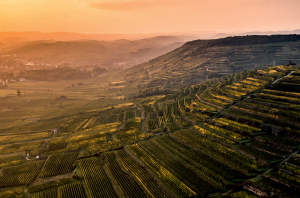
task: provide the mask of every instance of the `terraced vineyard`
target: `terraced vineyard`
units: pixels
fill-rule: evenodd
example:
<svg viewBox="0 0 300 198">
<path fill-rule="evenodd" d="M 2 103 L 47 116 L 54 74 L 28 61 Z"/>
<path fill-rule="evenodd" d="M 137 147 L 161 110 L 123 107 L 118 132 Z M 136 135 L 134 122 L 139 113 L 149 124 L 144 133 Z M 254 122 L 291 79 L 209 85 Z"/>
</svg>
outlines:
<svg viewBox="0 0 300 198">
<path fill-rule="evenodd" d="M 90 158 L 88 159 L 84 159 L 79 161 L 79 166 L 83 176 L 85 182 L 87 187 L 87 191 L 90 197 L 96 198 L 97 197 L 106 197 L 110 198 L 117 197 L 108 178 L 105 173 L 103 168 L 100 162 L 99 163 L 100 159 L 94 158 Z"/>
<path fill-rule="evenodd" d="M 135 105 L 117 108 L 109 108 L 102 111 L 80 113 L 65 122 L 56 135 L 49 132 L 39 132 L 36 139 L 31 133 L 26 139 L 27 143 L 22 143 L 19 135 L 11 139 L 2 136 L 4 142 L 0 144 L 0 188 L 0 194 L 11 193 L 17 196 L 46 197 L 159 197 L 176 197 L 180 198 L 193 197 L 264 197 L 271 195 L 282 198 L 297 197 L 300 192 L 300 157 L 298 153 L 300 146 L 300 91 L 298 87 L 300 71 L 295 67 L 278 66 L 260 70 L 246 71 L 193 85 L 162 96 L 138 100 Z M 289 89 L 285 90 L 287 82 Z"/>
<path fill-rule="evenodd" d="M 62 174 L 67 173 L 72 171 L 72 166 L 76 159 L 77 158 L 78 152 L 73 152 L 69 153 L 61 153 L 50 155 L 43 168 L 41 172 L 40 177 L 47 177 Z"/>
<path fill-rule="evenodd" d="M 58 189 L 59 195 L 59 197 L 66 198 L 84 198 L 85 196 L 82 186 L 80 182 L 75 182 L 77 183 L 73 183 L 62 186 Z"/>
<path fill-rule="evenodd" d="M 4 168 L 1 170 L 0 183 L 0 187 L 7 187 L 24 185 L 28 183 L 29 182 L 33 182 L 36 178 L 45 162 L 46 161 L 35 161 L 31 162 L 15 166 L 8 167 Z"/>
<path fill-rule="evenodd" d="M 158 174 L 161 180 L 162 179 L 167 185 L 172 186 L 173 190 L 181 196 L 186 197 L 194 197 L 199 195 L 195 192 L 184 183 L 177 177 L 175 176 L 168 170 L 158 162 L 152 157 L 150 156 L 142 149 L 137 145 L 134 145 L 129 147 L 132 152 L 138 157 L 148 166 Z"/>
<path fill-rule="evenodd" d="M 47 190 L 41 192 L 35 193 L 32 194 L 32 198 L 37 198 L 52 197 L 57 197 L 57 191 L 54 187 L 53 189 Z M 64 196 L 63 196 L 61 197 L 66 197 Z"/>
<path fill-rule="evenodd" d="M 113 154 L 107 153 L 109 154 L 105 154 L 106 160 L 106 165 L 112 175 L 117 182 L 121 189 L 123 194 L 129 197 L 137 197 L 135 198 L 142 197 L 146 197 L 143 192 L 141 188 L 136 184 L 134 180 L 132 180 L 129 176 L 124 173 L 118 165 L 115 158 L 114 154 Z"/>
<path fill-rule="evenodd" d="M 143 168 L 139 165 L 123 150 L 119 150 L 115 152 L 118 156 L 121 162 L 124 167 L 125 168 L 136 177 L 142 186 L 146 189 L 150 196 L 159 198 L 166 197 L 168 196 L 158 187 L 158 186 L 155 182 Z"/>
</svg>

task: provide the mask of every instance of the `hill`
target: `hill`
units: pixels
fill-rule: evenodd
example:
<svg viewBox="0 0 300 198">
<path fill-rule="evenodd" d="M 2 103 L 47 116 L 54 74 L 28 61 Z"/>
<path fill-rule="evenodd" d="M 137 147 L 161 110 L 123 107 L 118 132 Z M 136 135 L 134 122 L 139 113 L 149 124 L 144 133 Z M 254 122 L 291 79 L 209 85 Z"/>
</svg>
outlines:
<svg viewBox="0 0 300 198">
<path fill-rule="evenodd" d="M 192 84 L 200 80 L 205 80 L 208 78 L 220 77 L 224 75 L 243 71 L 249 69 L 258 69 L 277 64 L 285 64 L 290 61 L 299 62 L 300 58 L 300 35 L 281 35 L 263 36 L 255 35 L 253 36 L 243 36 L 229 37 L 220 39 L 208 40 L 197 40 L 188 42 L 180 48 L 142 64 L 138 65 L 123 72 L 127 79 L 137 80 L 148 79 L 148 69 L 152 80 L 158 80 L 170 86 L 170 82 L 175 82 L 180 78 L 180 82 L 186 85 Z"/>
<path fill-rule="evenodd" d="M 167 36 L 173 36 L 180 37 L 186 40 L 190 40 L 193 38 L 197 38 L 205 36 L 213 34 L 215 32 L 196 32 L 188 33 L 190 32 L 180 33 L 160 33 L 138 34 L 89 34 L 69 32 L 52 32 L 46 33 L 34 31 L 26 32 L 0 32 L 0 42 L 17 42 L 21 41 L 23 42 L 27 41 L 27 42 L 39 40 L 48 40 L 65 41 L 82 40 L 86 40 L 109 41 L 113 41 L 122 39 L 131 40 L 138 40 L 162 36 L 162 35 Z"/>
<path fill-rule="evenodd" d="M 90 40 L 84 40 L 64 42 L 48 41 L 36 41 L 23 43 L 19 43 L 6 49 L 2 49 L 2 53 L 7 54 L 17 54 L 18 57 L 30 59 L 28 60 L 38 63 L 45 63 L 58 64 L 62 62 L 69 62 L 73 65 L 88 65 L 95 64 L 106 67 L 115 66 L 120 66 L 117 64 L 127 62 L 127 66 L 131 66 L 135 64 L 144 62 L 148 60 L 173 50 L 179 47 L 183 44 L 181 38 L 177 37 L 169 37 L 157 37 L 131 41 L 129 40 L 118 40 L 110 42 Z"/>
</svg>

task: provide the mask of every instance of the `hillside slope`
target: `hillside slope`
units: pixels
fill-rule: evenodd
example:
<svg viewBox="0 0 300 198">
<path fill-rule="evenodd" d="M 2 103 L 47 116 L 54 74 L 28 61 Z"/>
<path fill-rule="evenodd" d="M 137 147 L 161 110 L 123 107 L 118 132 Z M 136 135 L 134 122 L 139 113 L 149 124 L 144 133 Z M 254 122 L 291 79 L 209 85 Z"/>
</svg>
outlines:
<svg viewBox="0 0 300 198">
<path fill-rule="evenodd" d="M 173 51 L 142 64 L 136 66 L 125 71 L 124 74 L 129 79 L 148 79 L 148 69 L 152 79 L 160 79 L 165 82 L 174 82 L 179 79 L 183 83 L 193 84 L 196 80 L 217 77 L 232 73 L 239 72 L 249 69 L 257 69 L 269 66 L 289 63 L 287 61 L 300 62 L 300 35 L 273 35 L 271 36 L 246 36 L 228 37 L 223 39 L 209 40 L 199 40 L 191 41 L 179 48 Z"/>
</svg>

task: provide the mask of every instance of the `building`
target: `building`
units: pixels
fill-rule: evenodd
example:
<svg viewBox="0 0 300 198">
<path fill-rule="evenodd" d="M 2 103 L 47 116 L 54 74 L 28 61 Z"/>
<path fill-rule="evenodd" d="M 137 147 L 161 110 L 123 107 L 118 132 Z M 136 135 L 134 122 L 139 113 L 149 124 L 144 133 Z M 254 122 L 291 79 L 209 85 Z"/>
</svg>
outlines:
<svg viewBox="0 0 300 198">
<path fill-rule="evenodd" d="M 19 81 L 21 82 L 25 82 L 28 81 L 24 78 L 20 78 Z"/>
<path fill-rule="evenodd" d="M 29 66 L 34 66 L 35 65 L 34 62 L 28 62 L 24 65 Z"/>
</svg>

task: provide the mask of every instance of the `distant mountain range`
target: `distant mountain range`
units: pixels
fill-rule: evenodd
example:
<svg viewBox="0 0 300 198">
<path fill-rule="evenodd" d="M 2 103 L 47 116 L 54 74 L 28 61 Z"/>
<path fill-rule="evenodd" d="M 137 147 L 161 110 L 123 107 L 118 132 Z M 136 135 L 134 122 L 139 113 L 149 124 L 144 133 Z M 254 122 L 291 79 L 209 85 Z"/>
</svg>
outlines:
<svg viewBox="0 0 300 198">
<path fill-rule="evenodd" d="M 208 35 L 212 35 L 217 32 L 210 32 L 180 33 L 163 33 L 141 34 L 85 34 L 81 33 L 63 32 L 44 33 L 40 32 L 0 32 L 0 42 L 11 44 L 14 43 L 27 42 L 39 40 L 47 40 L 64 41 L 85 40 L 108 41 L 112 41 L 124 39 L 129 40 L 137 40 L 156 37 L 165 36 L 174 36 L 182 38 L 186 41 L 200 38 L 199 35 L 206 37 Z"/>
<path fill-rule="evenodd" d="M 0 32 L 0 54 L 17 54 L 18 56 L 26 58 L 33 62 L 59 64 L 64 62 L 68 62 L 72 65 L 87 65 L 96 64 L 105 67 L 118 66 L 122 65 L 126 68 L 143 63 L 167 53 L 178 48 L 188 41 L 194 40 L 195 41 L 186 43 L 180 50 L 189 46 L 188 51 L 184 52 L 186 54 L 196 54 L 195 50 L 206 43 L 210 45 L 214 44 L 219 48 L 225 40 L 218 40 L 218 38 L 231 37 L 237 35 L 260 35 L 279 34 L 283 35 L 290 34 L 300 34 L 300 30 L 295 30 L 291 31 L 265 32 L 228 33 L 204 32 L 172 33 L 168 36 L 161 36 L 147 37 L 155 34 L 137 34 L 133 35 L 117 34 L 86 34 L 62 32 L 52 33 L 30 32 Z M 225 50 L 227 52 L 220 51 L 213 56 L 220 56 L 220 54 L 224 54 L 222 57 L 227 60 L 227 63 L 238 65 L 242 64 L 248 66 L 248 64 L 244 64 L 242 60 L 246 60 L 248 53 L 244 53 L 245 56 L 237 60 L 232 59 L 227 57 L 232 57 L 232 51 L 234 47 L 231 47 L 231 54 Z M 179 59 L 183 57 L 182 54 L 173 54 L 172 59 L 178 62 L 171 63 L 176 65 L 183 63 Z M 210 51 L 212 46 L 207 46 L 201 50 L 205 51 L 197 54 L 200 56 L 206 51 Z M 258 65 L 263 64 L 252 60 L 251 64 Z M 239 42 L 244 42 L 243 37 L 237 37 Z M 205 57 L 209 56 L 209 60 L 211 54 L 206 54 Z M 253 51 L 254 56 L 259 55 Z M 284 47 L 280 50 L 287 51 Z M 203 40 L 195 40 L 197 37 Z M 162 57 L 169 57 L 169 54 Z M 263 62 L 268 65 L 270 62 Z M 216 42 L 211 42 L 212 38 Z M 250 45 L 255 45 L 255 43 L 250 43 Z M 276 48 L 271 48 L 268 50 L 273 50 Z M 213 57 L 214 61 L 216 61 L 216 57 Z M 266 60 L 264 56 L 261 60 Z M 171 34 L 179 36 L 170 36 Z M 268 39 L 265 44 L 268 44 Z M 201 61 L 206 60 L 202 58 Z M 238 43 L 232 44 L 237 45 Z"/>
<path fill-rule="evenodd" d="M 296 30 L 288 31 L 274 31 L 262 32 L 258 31 L 246 32 L 232 32 L 230 33 L 226 32 L 206 31 L 184 32 L 157 33 L 141 34 L 88 34 L 68 32 L 56 32 L 46 33 L 34 31 L 28 32 L 0 32 L 0 42 L 5 43 L 16 43 L 33 41 L 40 40 L 51 40 L 62 41 L 85 40 L 110 41 L 121 40 L 119 39 L 133 40 L 137 40 L 162 36 L 174 36 L 179 37 L 187 41 L 191 40 L 202 39 L 213 39 L 222 38 L 230 36 L 256 35 L 261 35 L 284 34 L 300 34 L 300 29 Z"/>
<path fill-rule="evenodd" d="M 78 40 L 76 41 L 60 41 L 46 40 L 17 43 L 4 48 L 2 48 L 2 54 L 15 54 L 19 57 L 27 58 L 31 61 L 39 63 L 39 62 L 57 64 L 64 62 L 69 62 L 73 65 L 86 65 L 97 64 L 105 67 L 116 66 L 125 62 L 124 66 L 130 66 L 128 62 L 135 64 L 142 63 L 156 57 L 171 51 L 183 45 L 186 40 L 179 37 L 169 36 L 160 36 L 156 37 L 137 40 L 125 40 L 125 39 L 113 41 Z"/>
</svg>

